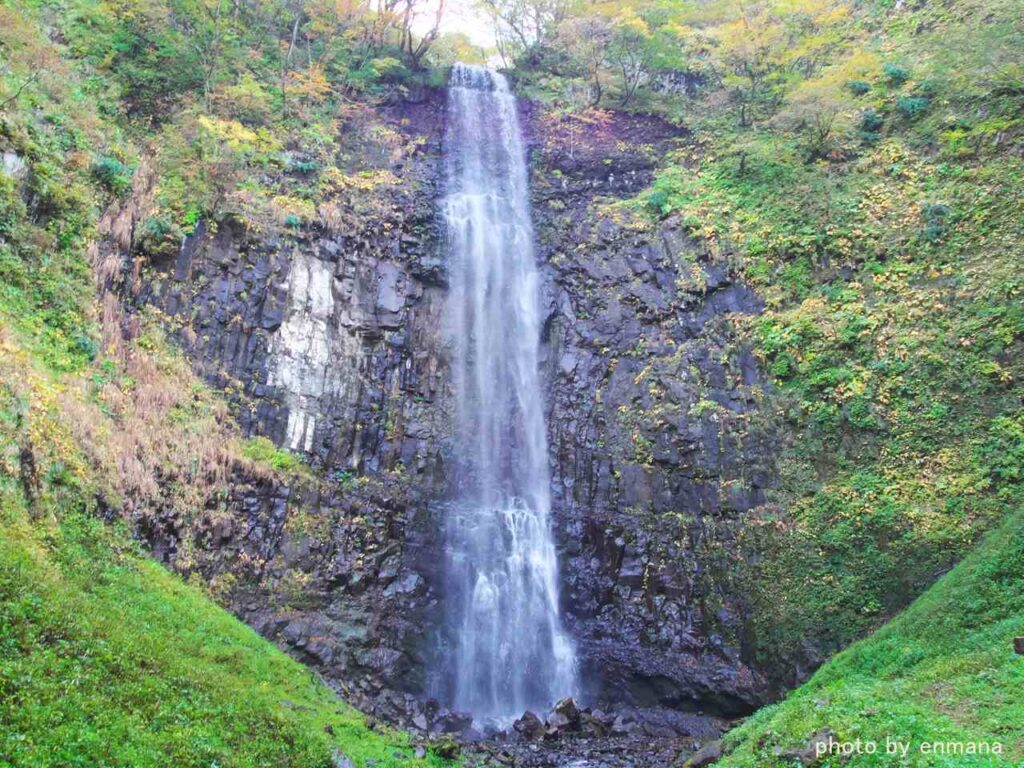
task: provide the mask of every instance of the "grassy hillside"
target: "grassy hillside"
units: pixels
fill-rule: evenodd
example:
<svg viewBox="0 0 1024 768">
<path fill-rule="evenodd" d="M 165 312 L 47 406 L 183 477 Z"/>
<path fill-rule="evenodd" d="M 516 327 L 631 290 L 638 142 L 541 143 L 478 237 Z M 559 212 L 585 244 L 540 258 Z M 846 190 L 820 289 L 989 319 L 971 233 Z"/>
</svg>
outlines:
<svg viewBox="0 0 1024 768">
<path fill-rule="evenodd" d="M 6 481 L 0 489 L 0 755 L 0 766 L 113 766 L 278 767 L 329 768 L 344 754 L 357 766 L 442 765 L 440 759 L 416 760 L 403 739 L 388 731 L 369 731 L 362 716 L 342 703 L 318 679 L 217 606 L 197 588 L 187 585 L 146 558 L 126 535 L 83 513 L 70 512 L 56 520 L 31 519 L 18 489 Z"/>
<path fill-rule="evenodd" d="M 1009 46 L 1024 39 L 1024 20 L 1013 4 L 964 2 L 954 8 L 863 6 L 812 2 L 766 9 L 749 21 L 764 28 L 770 52 L 775 28 L 806 24 L 789 42 L 803 47 L 804 64 L 762 59 L 766 77 L 776 78 L 755 100 L 744 90 L 741 118 L 735 107 L 699 118 L 699 142 L 660 177 L 643 202 L 657 213 L 682 215 L 695 234 L 710 241 L 724 258 L 737 260 L 769 305 L 748 332 L 776 386 L 765 405 L 776 411 L 788 438 L 780 455 L 781 486 L 746 532 L 747 555 L 736 560 L 736 572 L 753 598 L 754 619 L 746 640 L 763 662 L 809 664 L 880 624 L 969 551 L 978 536 L 1021 506 L 1024 471 L 1024 428 L 1020 418 L 1024 292 L 1019 273 L 1024 220 L 1020 59 Z"/>
<path fill-rule="evenodd" d="M 1016 766 L 1024 762 L 1024 658 L 1014 653 L 1012 639 L 1024 632 L 1024 514 L 1017 513 L 985 538 L 970 555 L 909 608 L 870 637 L 851 646 L 824 665 L 811 680 L 782 703 L 762 710 L 726 738 L 728 757 L 718 765 L 764 768 L 793 765 L 792 753 L 801 751 L 823 727 L 831 730 L 836 741 L 872 740 L 884 743 L 885 737 L 911 744 L 907 759 L 901 762 L 883 754 L 822 759 L 821 766 Z M 1002 744 L 1002 755 L 970 755 L 951 752 L 921 753 L 922 743 L 947 742 Z"/>
</svg>

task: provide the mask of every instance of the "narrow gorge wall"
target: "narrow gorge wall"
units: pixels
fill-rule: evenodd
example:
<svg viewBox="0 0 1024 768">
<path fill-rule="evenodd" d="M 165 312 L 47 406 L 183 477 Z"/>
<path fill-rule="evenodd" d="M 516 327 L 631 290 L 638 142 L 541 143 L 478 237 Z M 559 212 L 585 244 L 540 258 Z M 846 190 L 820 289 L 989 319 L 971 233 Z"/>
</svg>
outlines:
<svg viewBox="0 0 1024 768">
<path fill-rule="evenodd" d="M 307 458 L 322 480 L 288 487 L 238 476 L 231 493 L 197 521 L 181 521 L 169 509 L 154 515 L 143 531 L 158 554 L 181 570 L 200 572 L 244 620 L 321 671 L 359 704 L 399 720 L 412 711 L 406 696 L 424 689 L 431 628 L 438 619 L 440 496 L 451 453 L 451 380 L 442 320 L 448 284 L 439 216 L 444 94 L 427 90 L 414 101 L 352 117 L 342 128 L 346 179 L 324 192 L 317 225 L 260 231 L 231 220 L 197 232 L 174 259 L 149 268 L 140 299 L 163 310 L 198 372 L 232 399 L 245 433 L 265 436 Z M 581 139 L 573 126 L 526 105 L 521 116 L 530 145 L 534 214 L 545 286 L 541 353 L 552 458 L 554 530 L 560 558 L 565 619 L 578 644 L 590 695 L 615 704 L 740 713 L 764 701 L 768 686 L 743 660 L 743 598 L 732 585 L 739 562 L 732 543 L 743 518 L 771 485 L 770 424 L 756 408 L 762 385 L 754 357 L 737 339 L 732 314 L 759 312 L 759 302 L 724 261 L 716 260 L 671 220 L 655 227 L 611 203 L 643 189 L 661 155 L 684 136 L 660 122 L 613 114 Z"/>
</svg>

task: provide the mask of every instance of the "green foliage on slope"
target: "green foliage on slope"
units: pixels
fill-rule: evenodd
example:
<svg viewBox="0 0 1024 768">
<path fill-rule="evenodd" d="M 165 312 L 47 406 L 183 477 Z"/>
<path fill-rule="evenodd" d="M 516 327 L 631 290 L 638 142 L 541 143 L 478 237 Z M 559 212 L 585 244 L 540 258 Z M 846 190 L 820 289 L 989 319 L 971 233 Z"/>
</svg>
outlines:
<svg viewBox="0 0 1024 768">
<path fill-rule="evenodd" d="M 790 438 L 780 461 L 783 480 L 770 505 L 746 530 L 747 549 L 761 556 L 755 568 L 739 560 L 736 571 L 753 597 L 754 618 L 747 641 L 763 662 L 777 662 L 836 650 L 893 614 L 966 553 L 978 536 L 1019 506 L 1022 500 L 1021 341 L 1024 336 L 1024 291 L 1019 272 L 1024 207 L 1021 197 L 1024 89 L 1014 85 L 1014 63 L 1005 46 L 1024 35 L 1024 20 L 1010 4 L 962 4 L 956 14 L 934 9 L 829 13 L 801 40 L 818 47 L 818 64 L 795 69 L 782 59 L 771 68 L 778 83 L 752 122 L 750 107 L 709 112 L 703 127 L 719 131 L 658 179 L 642 202 L 660 213 L 675 212 L 697 233 L 740 264 L 769 305 L 749 332 L 776 384 L 775 404 Z M 985 52 L 969 44 L 957 52 L 957 77 L 948 72 L 942 40 L 970 40 L 984 16 L 1000 33 Z M 827 112 L 830 132 L 809 135 Z M 794 22 L 781 5 L 775 13 L 783 26 Z"/>
<path fill-rule="evenodd" d="M 308 467 L 258 441 L 242 441 L 224 402 L 196 379 L 182 355 L 165 342 L 166 319 L 139 311 L 126 318 L 119 297 L 96 284 L 132 289 L 133 243 L 159 256 L 202 218 L 231 214 L 233 201 L 253 199 L 252 211 L 301 206 L 320 154 L 334 162 L 337 105 L 356 98 L 373 98 L 410 76 L 415 62 L 386 61 L 398 42 L 392 22 L 379 26 L 380 40 L 363 40 L 362 64 L 337 47 L 353 43 L 338 27 L 303 36 L 295 46 L 304 62 L 289 64 L 279 45 L 297 22 L 300 32 L 314 21 L 313 4 L 166 2 L 18 2 L 0 1 L 0 440 L 0 766 L 268 766 L 338 766 L 419 766 L 444 764 L 437 757 L 415 758 L 404 736 L 368 725 L 320 681 L 211 601 L 222 585 L 187 584 L 147 559 L 126 530 L 153 509 L 170 509 L 187 522 L 218 508 L 233 470 L 266 480 L 309 475 Z M 193 566 L 186 541 L 176 564 L 186 573 Z M 335 70 L 317 80 L 313 56 Z M 247 198 L 243 182 L 259 171 L 262 175 Z"/>
<path fill-rule="evenodd" d="M 77 369 L 96 353 L 97 340 L 88 318 L 93 275 L 85 251 L 94 229 L 98 205 L 109 186 L 120 188 L 125 179 L 115 155 L 124 151 L 118 127 L 102 123 L 82 82 L 72 74 L 31 14 L 7 4 L 0 4 L 0 152 L 4 157 L 4 172 L 0 174 L 0 313 L 30 340 L 35 353 L 59 370 Z"/>
<path fill-rule="evenodd" d="M 386 731 L 369 731 L 362 716 L 349 708 L 309 672 L 211 602 L 203 593 L 148 560 L 122 531 L 112 530 L 93 517 L 71 510 L 54 520 L 31 519 L 16 488 L 6 481 L 0 491 L 0 650 L 0 765 L 13 766 L 208 766 L 330 766 L 336 749 L 361 766 L 374 759 L 377 766 L 422 765 L 401 738 Z"/>
<path fill-rule="evenodd" d="M 412 32 L 411 18 L 424 12 L 422 0 L 396 4 L 297 2 L 232 3 L 225 0 L 144 0 L 140 2 L 5 0 L 0 5 L 0 50 L 11 64 L 0 71 L 0 97 L 5 123 L 0 131 L 0 147 L 22 154 L 48 149 L 35 143 L 40 135 L 53 139 L 75 167 L 119 197 L 128 191 L 132 172 L 143 160 L 152 166 L 157 178 L 153 201 L 136 235 L 136 246 L 153 256 L 170 255 L 199 222 L 234 216 L 245 218 L 254 229 L 301 225 L 316 220 L 320 175 L 347 166 L 349 149 L 338 142 L 339 127 L 371 105 L 400 96 L 436 77 L 426 63 L 438 31 Z M 47 187 L 66 214 L 72 202 L 89 205 L 77 185 Z M 37 156 L 27 180 L 32 186 L 52 178 Z M 59 171 L 65 162 L 53 157 L 50 170 Z"/>
<path fill-rule="evenodd" d="M 545 46 L 559 35 L 559 24 L 523 58 L 521 79 L 558 109 L 573 109 L 574 72 L 588 70 L 605 84 L 601 100 L 628 87 L 628 73 L 612 42 L 624 24 L 641 31 L 632 63 L 646 71 L 631 99 L 633 106 L 684 119 L 694 136 L 632 205 L 654 217 L 675 217 L 715 255 L 736 264 L 767 302 L 766 312 L 748 324 L 747 332 L 773 382 L 763 404 L 786 437 L 779 459 L 781 483 L 768 504 L 748 520 L 734 563 L 735 590 L 750 596 L 752 620 L 740 642 L 759 662 L 784 674 L 818 661 L 891 617 L 966 553 L 977 538 L 1024 502 L 1024 424 L 1020 419 L 1024 310 L 1020 244 L 1024 239 L 1024 119 L 1024 21 L 1017 3 L 968 1 L 949 6 L 810 0 L 668 4 L 653 1 L 598 5 L 613 36 L 559 59 Z M 675 61 L 656 54 L 669 32 L 677 42 Z"/>
<path fill-rule="evenodd" d="M 879 754 L 822 757 L 819 766 L 979 766 L 1017 766 L 1024 760 L 1024 703 L 1019 694 L 1024 682 L 1024 659 L 1014 653 L 1012 639 L 1024 633 L 1024 516 L 1018 512 L 986 537 L 970 555 L 909 608 L 870 637 L 841 652 L 781 704 L 765 708 L 726 737 L 727 758 L 718 764 L 724 768 L 788 766 L 794 764 L 793 754 L 804 750 L 812 738 L 829 728 L 835 742 L 880 742 Z M 906 760 L 884 754 L 884 738 L 910 745 Z M 978 754 L 966 753 L 972 741 Z M 1001 755 L 992 754 L 997 743 L 1001 746 Z"/>
</svg>

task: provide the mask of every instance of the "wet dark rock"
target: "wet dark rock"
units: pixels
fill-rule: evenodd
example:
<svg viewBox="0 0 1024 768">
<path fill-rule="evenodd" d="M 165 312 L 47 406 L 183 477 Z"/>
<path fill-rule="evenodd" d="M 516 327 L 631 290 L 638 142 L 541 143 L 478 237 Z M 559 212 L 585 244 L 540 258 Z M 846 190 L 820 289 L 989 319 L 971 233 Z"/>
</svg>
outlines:
<svg viewBox="0 0 1024 768">
<path fill-rule="evenodd" d="M 639 729 L 639 725 L 633 717 L 621 715 L 617 715 L 612 723 L 611 730 L 613 735 L 620 736 L 627 736 L 632 734 Z"/>
<path fill-rule="evenodd" d="M 566 729 L 576 730 L 579 726 L 581 713 L 573 698 L 569 697 L 561 699 L 557 702 L 548 718 L 548 724 L 561 730 Z"/>
<path fill-rule="evenodd" d="M 609 732 L 609 723 L 597 715 L 584 712 L 581 716 L 581 727 L 583 731 L 587 736 L 595 738 L 602 738 Z"/>
<path fill-rule="evenodd" d="M 644 177 L 649 156 L 622 157 L 627 125 L 659 152 L 684 135 L 655 121 L 616 116 L 577 153 L 550 133 L 550 123 L 535 124 L 534 204 L 540 251 L 546 262 L 550 314 L 545 326 L 546 375 L 552 391 L 548 426 L 554 462 L 553 514 L 564 577 L 563 598 L 587 678 L 599 680 L 599 700 L 615 706 L 671 707 L 733 715 L 749 712 L 768 698 L 768 683 L 739 653 L 744 625 L 744 598 L 737 586 L 713 581 L 727 570 L 713 553 L 733 551 L 745 515 L 763 503 L 773 479 L 771 419 L 755 420 L 767 385 L 729 317 L 760 312 L 761 303 L 724 256 L 713 256 L 673 218 L 656 224 L 598 213 L 596 202 L 630 193 L 595 166 L 614 166 L 617 179 L 632 171 Z M 702 608 L 711 598 L 725 609 L 706 616 Z"/>
<path fill-rule="evenodd" d="M 513 727 L 514 731 L 520 735 L 524 739 L 532 741 L 539 740 L 544 736 L 545 726 L 543 722 L 536 714 L 531 711 L 527 710 L 522 716 L 514 722 Z"/>
<path fill-rule="evenodd" d="M 473 720 L 472 713 L 449 711 L 451 710 L 441 710 L 434 720 L 434 726 L 437 731 L 441 733 L 456 734 L 462 733 L 471 727 Z"/>
<path fill-rule="evenodd" d="M 681 765 L 700 745 L 718 739 L 730 723 L 716 718 L 663 710 L 628 710 L 617 713 L 596 709 L 579 709 L 580 728 L 576 730 L 552 729 L 549 721 L 541 739 L 527 739 L 514 727 L 511 741 L 502 732 L 475 744 L 466 745 L 464 750 L 468 765 L 492 765 L 496 763 L 520 768 L 582 766 L 589 768 L 662 768 Z M 612 732 L 612 724 L 619 719 L 635 724 L 629 733 Z M 536 728 L 536 723 L 524 713 L 524 718 Z M 593 729 L 603 726 L 604 732 Z"/>
<path fill-rule="evenodd" d="M 714 741 L 705 745 L 690 757 L 684 765 L 688 768 L 703 768 L 720 760 L 723 755 L 722 745 L 720 741 Z"/>
</svg>

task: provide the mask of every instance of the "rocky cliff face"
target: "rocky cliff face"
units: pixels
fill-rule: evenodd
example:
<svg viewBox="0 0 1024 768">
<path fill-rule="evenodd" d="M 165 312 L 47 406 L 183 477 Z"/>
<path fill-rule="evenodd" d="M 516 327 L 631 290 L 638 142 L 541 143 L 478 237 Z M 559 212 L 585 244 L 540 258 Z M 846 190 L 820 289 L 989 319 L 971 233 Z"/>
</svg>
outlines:
<svg viewBox="0 0 1024 768">
<path fill-rule="evenodd" d="M 264 435 L 326 469 L 373 475 L 403 467 L 423 474 L 432 472 L 440 455 L 439 441 L 447 434 L 442 323 L 446 279 L 441 265 L 436 200 L 439 193 L 440 135 L 443 103 L 435 98 L 405 106 L 401 113 L 359 113 L 347 124 L 340 142 L 351 149 L 351 174 L 325 189 L 319 207 L 320 223 L 307 228 L 258 231 L 230 219 L 212 229 L 204 226 L 185 242 L 175 263 L 162 265 L 146 298 L 182 322 L 181 339 L 200 373 L 239 402 L 239 416 L 246 433 Z"/>
<path fill-rule="evenodd" d="M 343 128 L 350 177 L 325 192 L 316 226 L 270 233 L 233 221 L 202 229 L 185 243 L 176 260 L 154 264 L 141 299 L 165 310 L 195 368 L 233 399 L 242 427 L 306 457 L 319 478 L 292 488 L 238 477 L 231 495 L 194 526 L 159 517 L 144 531 L 157 552 L 174 565 L 199 571 L 244 619 L 334 680 L 352 699 L 392 716 L 406 709 L 405 694 L 424 690 L 439 589 L 439 518 L 431 502 L 443 495 L 451 396 L 445 337 L 446 277 L 437 201 L 440 194 L 444 94 L 430 91 L 418 102 L 355 116 Z M 745 712 L 765 699 L 765 683 L 742 660 L 742 596 L 730 591 L 731 541 L 746 511 L 761 501 L 772 476 L 766 429 L 755 424 L 760 380 L 753 356 L 736 340 L 731 315 L 759 311 L 757 297 L 671 221 L 652 227 L 613 203 L 642 189 L 662 153 L 682 137 L 663 123 L 613 115 L 583 129 L 524 107 L 531 142 L 535 214 L 546 279 L 547 320 L 543 338 L 555 496 L 554 517 L 563 573 L 563 601 L 596 698 L 617 705 L 673 707 L 727 714 Z"/>
<path fill-rule="evenodd" d="M 548 371 L 552 395 L 549 420 L 555 473 L 557 532 L 564 552 L 565 604 L 600 698 L 643 706 L 667 706 L 734 714 L 763 702 L 765 682 L 741 660 L 742 595 L 730 594 L 728 572 L 735 565 L 730 544 L 745 512 L 762 502 L 772 476 L 766 429 L 752 426 L 762 383 L 753 354 L 738 341 L 731 317 L 760 311 L 760 300 L 738 280 L 727 261 L 714 259 L 702 245 L 686 237 L 677 221 L 649 225 L 619 203 L 647 186 L 658 157 L 686 137 L 654 120 L 614 115 L 586 127 L 586 145 L 574 148 L 566 136 L 575 126 L 534 117 L 534 192 L 539 234 L 549 274 Z"/>
<path fill-rule="evenodd" d="M 291 487 L 236 478 L 231 496 L 196 525 L 158 515 L 145 532 L 155 550 L 176 567 L 195 569 L 221 589 L 228 604 L 249 623 L 320 670 L 367 708 L 379 702 L 382 691 L 422 690 L 429 646 L 424 632 L 436 601 L 428 582 L 436 565 L 436 527 L 426 504 L 441 493 L 450 408 L 443 320 L 446 285 L 437 212 L 444 99 L 435 93 L 397 109 L 359 112 L 347 121 L 340 143 L 351 151 L 338 162 L 346 173 L 325 190 L 315 226 L 260 229 L 232 219 L 201 228 L 185 242 L 176 259 L 153 265 L 139 300 L 163 309 L 196 370 L 230 397 L 246 434 L 266 437 L 310 462 L 316 478 Z"/>
</svg>

